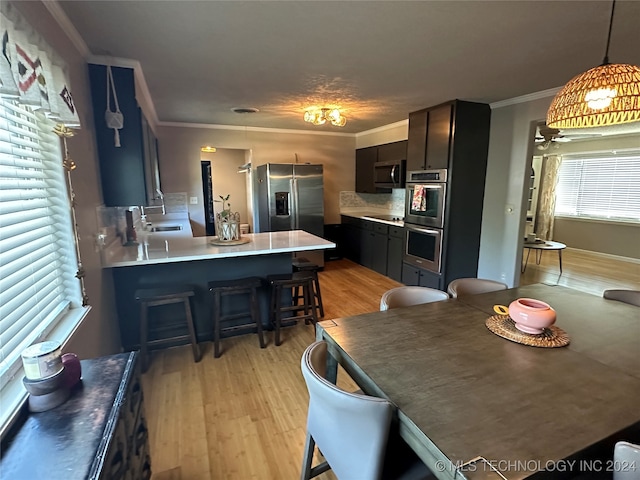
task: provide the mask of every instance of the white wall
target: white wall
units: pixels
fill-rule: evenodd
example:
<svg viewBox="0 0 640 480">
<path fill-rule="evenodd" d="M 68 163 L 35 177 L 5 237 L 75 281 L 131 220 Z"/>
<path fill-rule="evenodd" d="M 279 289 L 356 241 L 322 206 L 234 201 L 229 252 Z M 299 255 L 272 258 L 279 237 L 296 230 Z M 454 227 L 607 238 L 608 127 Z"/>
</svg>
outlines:
<svg viewBox="0 0 640 480">
<path fill-rule="evenodd" d="M 73 172 L 72 177 L 77 204 L 76 209 L 78 230 L 80 237 L 80 250 L 86 275 L 85 279 L 86 289 L 92 308 L 84 322 L 73 335 L 65 350 L 77 353 L 82 358 L 90 358 L 120 351 L 120 339 L 114 299 L 111 272 L 101 268 L 99 255 L 94 248 L 94 240 L 98 229 L 96 209 L 102 202 L 99 172 L 94 134 L 94 124 L 86 63 L 41 2 L 15 2 L 16 6 L 30 24 L 68 64 L 72 91 L 83 129 L 76 132 L 76 136 L 68 140 L 69 154 L 78 166 Z"/>
<path fill-rule="evenodd" d="M 533 152 L 532 143 L 536 123 L 544 118 L 552 97 L 551 96 L 492 110 L 490 138 L 484 200 L 478 276 L 505 282 L 510 286 L 516 286 L 519 282 L 525 219 L 526 219 L 526 200 L 529 174 Z"/>
</svg>

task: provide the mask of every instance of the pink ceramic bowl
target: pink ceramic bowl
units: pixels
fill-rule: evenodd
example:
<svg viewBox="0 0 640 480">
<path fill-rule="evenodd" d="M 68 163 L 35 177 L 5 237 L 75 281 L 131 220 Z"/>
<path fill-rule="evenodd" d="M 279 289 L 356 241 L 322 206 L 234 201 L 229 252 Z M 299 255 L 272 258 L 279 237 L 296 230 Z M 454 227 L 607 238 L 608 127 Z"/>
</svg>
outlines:
<svg viewBox="0 0 640 480">
<path fill-rule="evenodd" d="M 538 334 L 542 333 L 544 328 L 548 328 L 556 322 L 556 311 L 546 303 L 539 300 L 528 298 L 521 298 L 512 302 L 509 306 L 509 315 L 515 323 L 515 327 L 520 331 L 531 334 Z"/>
</svg>

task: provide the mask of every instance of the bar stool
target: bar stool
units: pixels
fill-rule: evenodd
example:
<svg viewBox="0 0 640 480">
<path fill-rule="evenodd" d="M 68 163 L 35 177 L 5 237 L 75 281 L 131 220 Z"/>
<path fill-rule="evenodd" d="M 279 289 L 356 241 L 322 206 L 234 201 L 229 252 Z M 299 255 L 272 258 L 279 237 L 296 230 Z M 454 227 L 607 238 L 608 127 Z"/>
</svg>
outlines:
<svg viewBox="0 0 640 480">
<path fill-rule="evenodd" d="M 189 339 L 192 346 L 194 361 L 197 362 L 201 359 L 200 351 L 196 336 L 190 300 L 196 294 L 192 287 L 181 285 L 177 286 L 164 286 L 155 288 L 141 289 L 136 290 L 135 295 L 136 301 L 140 303 L 140 346 L 142 361 L 142 371 L 145 372 L 149 364 L 148 343 L 149 332 L 158 333 L 175 329 L 176 324 L 167 324 L 150 328 L 148 316 L 149 308 L 178 303 L 183 303 L 185 311 L 185 320 L 188 331 L 188 335 L 182 335 L 165 338 L 153 342 L 153 343 L 160 344 L 172 341 L 176 341 Z"/>
<path fill-rule="evenodd" d="M 234 331 L 238 331 L 255 327 L 258 335 L 260 348 L 265 348 L 260 311 L 257 293 L 257 289 L 262 285 L 262 280 L 258 277 L 248 277 L 239 279 L 226 281 L 212 281 L 208 283 L 212 298 L 211 315 L 212 315 L 214 334 L 214 357 L 217 358 L 221 355 L 220 348 L 220 334 Z M 249 295 L 249 311 L 245 311 L 227 315 L 222 315 L 222 297 L 230 296 L 232 295 Z M 245 317 L 250 317 L 253 323 L 231 326 L 222 328 L 222 324 L 228 321 Z"/>
<path fill-rule="evenodd" d="M 305 311 L 303 315 L 293 317 L 292 320 L 296 321 L 300 319 L 304 319 L 306 325 L 310 322 L 315 326 L 318 320 L 316 310 L 317 308 L 313 294 L 313 276 L 311 272 L 303 271 L 287 274 L 271 275 L 267 276 L 267 280 L 271 285 L 271 291 L 270 320 L 275 329 L 275 345 L 280 346 L 280 331 L 282 324 L 282 313 L 292 312 L 296 314 L 301 311 Z M 283 302 L 282 293 L 287 291 L 293 293 L 298 288 L 302 289 L 302 304 Z M 295 296 L 292 294 L 292 301 Z"/>
<path fill-rule="evenodd" d="M 302 271 L 311 273 L 313 277 L 313 296 L 321 318 L 325 317 L 320 287 L 318 273 L 320 267 L 316 264 L 303 257 L 293 258 L 292 266 L 293 265 L 294 272 L 298 272 Z M 294 305 L 301 298 L 297 287 L 294 292 Z"/>
</svg>

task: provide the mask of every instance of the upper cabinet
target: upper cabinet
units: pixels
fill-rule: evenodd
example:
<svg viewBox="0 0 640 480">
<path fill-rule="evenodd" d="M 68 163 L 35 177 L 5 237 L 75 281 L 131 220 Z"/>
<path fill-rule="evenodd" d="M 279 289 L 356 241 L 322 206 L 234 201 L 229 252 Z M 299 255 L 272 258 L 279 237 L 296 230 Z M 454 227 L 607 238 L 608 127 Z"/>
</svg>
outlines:
<svg viewBox="0 0 640 480">
<path fill-rule="evenodd" d="M 407 170 L 441 169 L 448 168 L 453 129 L 453 121 L 454 103 L 448 103 L 439 106 L 414 112 L 409 115 L 409 134 L 407 154 Z"/>
<path fill-rule="evenodd" d="M 366 193 L 391 192 L 389 188 L 385 189 L 377 188 L 375 182 L 374 165 L 379 162 L 401 162 L 407 158 L 407 141 L 405 140 L 385 144 L 358 149 L 356 151 L 356 193 Z M 404 186 L 404 178 L 399 179 L 399 186 Z"/>
<path fill-rule="evenodd" d="M 374 183 L 374 164 L 376 163 L 378 156 L 378 150 L 377 146 L 356 149 L 356 182 L 355 191 L 359 193 L 375 193 L 376 189 Z"/>
<path fill-rule="evenodd" d="M 107 105 L 107 69 L 105 65 L 89 64 L 89 74 L 100 170 L 100 174 L 104 204 L 109 207 L 118 206 L 150 205 L 157 196 L 160 188 L 156 138 L 137 104 L 135 90 L 134 70 L 130 68 L 111 67 L 119 108 L 124 118 L 123 128 L 119 130 L 120 147 L 115 147 L 114 130 L 108 127 L 105 120 L 105 111 L 115 111 L 114 94 L 110 94 L 111 100 L 109 109 Z"/>
<path fill-rule="evenodd" d="M 378 149 L 378 156 L 377 161 L 382 162 L 397 161 L 406 160 L 407 156 L 407 140 L 402 140 L 404 141 L 399 141 L 376 146 Z"/>
</svg>

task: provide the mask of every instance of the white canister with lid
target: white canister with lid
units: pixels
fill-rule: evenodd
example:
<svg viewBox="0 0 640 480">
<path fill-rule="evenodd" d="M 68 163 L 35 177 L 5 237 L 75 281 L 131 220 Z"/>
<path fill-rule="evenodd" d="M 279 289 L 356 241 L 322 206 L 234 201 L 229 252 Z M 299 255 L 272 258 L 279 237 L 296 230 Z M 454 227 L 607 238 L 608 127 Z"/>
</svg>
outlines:
<svg viewBox="0 0 640 480">
<path fill-rule="evenodd" d="M 59 373 L 64 368 L 62 363 L 61 354 L 61 343 L 54 341 L 47 341 L 32 345 L 24 350 L 21 354 L 26 378 L 30 380 L 41 380 L 49 378 Z"/>
</svg>

